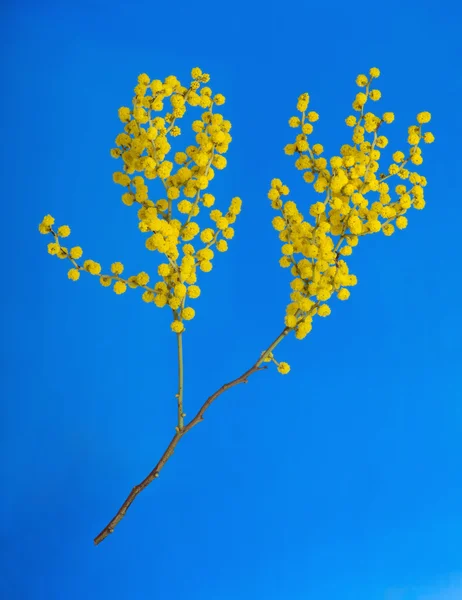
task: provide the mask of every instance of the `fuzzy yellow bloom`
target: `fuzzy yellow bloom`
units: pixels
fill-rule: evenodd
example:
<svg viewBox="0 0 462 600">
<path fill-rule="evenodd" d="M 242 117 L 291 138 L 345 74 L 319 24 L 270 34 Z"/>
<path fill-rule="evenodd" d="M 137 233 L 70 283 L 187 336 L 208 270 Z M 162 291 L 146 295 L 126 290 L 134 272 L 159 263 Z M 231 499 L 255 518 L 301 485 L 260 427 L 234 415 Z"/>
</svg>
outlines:
<svg viewBox="0 0 462 600">
<path fill-rule="evenodd" d="M 100 277 L 100 282 L 103 287 L 108 287 L 110 286 L 112 282 L 112 278 L 110 276 L 104 275 Z"/>
<path fill-rule="evenodd" d="M 140 286 L 144 286 L 148 284 L 150 279 L 149 275 L 148 274 L 144 272 L 140 272 L 136 277 L 137 284 Z"/>
<path fill-rule="evenodd" d="M 114 262 L 111 266 L 111 272 L 116 275 L 118 275 L 122 274 L 124 269 L 124 265 L 120 262 Z"/>
<path fill-rule="evenodd" d="M 370 76 L 373 78 L 378 78 L 380 75 L 380 70 L 377 68 L 371 68 L 369 72 Z"/>
<path fill-rule="evenodd" d="M 97 275 L 100 273 L 101 269 L 101 265 L 98 263 L 92 260 L 86 260 L 83 266 L 86 271 L 93 275 Z"/>
<path fill-rule="evenodd" d="M 114 292 L 119 295 L 125 293 L 127 287 L 125 283 L 121 281 L 117 281 L 114 283 L 113 290 Z"/>
<path fill-rule="evenodd" d="M 64 238 L 69 236 L 71 232 L 69 226 L 65 225 L 58 228 L 57 233 L 58 236 Z"/>
<path fill-rule="evenodd" d="M 83 254 L 83 251 L 81 247 L 77 246 L 76 247 L 72 247 L 70 250 L 70 256 L 71 258 L 76 260 L 80 258 Z"/>
<path fill-rule="evenodd" d="M 368 81 L 367 75 L 359 74 L 356 79 L 356 83 L 358 86 L 359 87 L 364 87 L 367 85 Z"/>
<path fill-rule="evenodd" d="M 73 281 L 77 281 L 80 277 L 80 273 L 78 269 L 73 268 L 68 271 L 68 278 Z"/>
<path fill-rule="evenodd" d="M 322 317 L 325 317 L 331 314 L 331 310 L 329 306 L 326 304 L 322 304 L 317 310 L 317 314 Z"/>
<path fill-rule="evenodd" d="M 177 320 L 176 320 L 171 323 L 171 329 L 173 332 L 178 334 L 183 332 L 184 330 L 184 326 L 182 322 Z"/>
<path fill-rule="evenodd" d="M 185 320 L 189 320 L 193 319 L 195 315 L 195 311 L 194 309 L 190 307 L 185 307 L 181 312 L 181 318 Z"/>
<path fill-rule="evenodd" d="M 344 288 L 343 288 L 339 290 L 337 294 L 338 299 L 343 301 L 348 299 L 350 297 L 350 293 L 348 289 Z"/>
<path fill-rule="evenodd" d="M 192 285 L 188 287 L 187 292 L 188 297 L 189 297 L 192 299 L 194 299 L 199 297 L 201 292 L 200 288 L 196 285 Z"/>
<path fill-rule="evenodd" d="M 427 112 L 421 112 L 417 115 L 417 119 L 418 123 L 423 124 L 430 122 L 431 118 L 431 113 Z"/>
<path fill-rule="evenodd" d="M 290 370 L 290 365 L 286 362 L 280 362 L 277 368 L 279 373 L 284 374 L 288 374 Z"/>
<path fill-rule="evenodd" d="M 396 225 L 399 229 L 403 229 L 407 227 L 408 223 L 408 219 L 406 217 L 402 216 L 401 216 L 396 219 Z"/>
<path fill-rule="evenodd" d="M 226 252 L 228 249 L 228 245 L 226 240 L 221 239 L 216 242 L 216 249 L 220 252 Z"/>
<path fill-rule="evenodd" d="M 385 112 L 382 117 L 383 121 L 388 124 L 391 124 L 394 120 L 395 116 L 393 112 Z"/>
</svg>

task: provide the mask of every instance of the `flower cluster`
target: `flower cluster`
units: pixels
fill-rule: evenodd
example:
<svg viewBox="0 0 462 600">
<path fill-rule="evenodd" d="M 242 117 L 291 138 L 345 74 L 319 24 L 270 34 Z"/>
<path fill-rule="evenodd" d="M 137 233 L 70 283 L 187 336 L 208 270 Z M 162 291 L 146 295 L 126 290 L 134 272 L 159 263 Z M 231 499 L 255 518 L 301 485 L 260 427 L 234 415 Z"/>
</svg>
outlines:
<svg viewBox="0 0 462 600">
<path fill-rule="evenodd" d="M 136 205 L 140 232 L 147 234 L 145 245 L 148 250 L 160 253 L 164 258 L 156 270 L 160 280 L 149 287 L 150 276 L 144 272 L 125 278 L 121 278 L 124 268 L 122 263 L 113 263 L 110 274 L 101 275 L 101 265 L 88 259 L 81 266 L 77 261 L 82 255 L 81 247 L 65 248 L 59 241 L 70 234 L 69 226 L 53 229 L 54 219 L 48 214 L 39 226 L 40 233 L 53 235 L 54 241 L 47 246 L 50 253 L 71 260 L 73 266 L 68 273 L 69 280 L 77 281 L 82 270 L 99 277 L 103 286 L 113 286 L 114 293 L 121 294 L 128 288 L 144 288 L 142 299 L 160 307 L 169 306 L 175 316 L 170 328 L 180 334 L 184 329 L 183 321 L 194 318 L 194 309 L 186 306 L 186 299 L 196 299 L 200 294 L 197 278 L 197 269 L 206 272 L 211 271 L 215 248 L 218 252 L 225 252 L 234 234 L 233 224 L 241 210 L 241 198 L 234 197 L 226 213 L 214 208 L 215 197 L 206 191 L 217 170 L 223 170 L 227 164 L 225 155 L 232 139 L 230 133 L 231 123 L 213 108 L 225 104 L 225 97 L 220 94 L 213 95 L 210 87 L 201 85 L 209 82 L 210 77 L 196 67 L 191 72 L 192 82 L 185 88 L 174 75 L 163 80 L 152 80 L 145 74 L 141 74 L 134 89 L 133 108 L 121 107 L 118 112 L 124 130 L 116 138 L 111 154 L 114 158 L 122 160 L 122 170 L 114 173 L 114 182 L 123 186 L 122 202 L 128 206 Z M 203 109 L 200 119 L 194 120 L 192 126 L 196 142 L 175 153 L 172 160 L 167 160 L 171 147 L 170 140 L 182 134 L 178 124 L 186 113 L 187 105 Z M 163 197 L 154 201 L 149 198 L 148 180 L 159 179 L 163 187 Z M 196 219 L 202 209 L 209 209 L 210 226 L 201 228 Z M 168 99 L 170 105 L 164 116 L 160 116 Z"/>
<path fill-rule="evenodd" d="M 327 160 L 323 155 L 324 149 L 321 144 L 309 141 L 319 114 L 308 109 L 310 99 L 307 92 L 298 97 L 297 109 L 300 115 L 289 118 L 289 126 L 299 130 L 294 142 L 284 146 L 285 154 L 296 156 L 295 167 L 302 172 L 304 181 L 311 185 L 322 198 L 310 205 L 308 218 L 304 216 L 294 201 L 287 199 L 289 188 L 279 179 L 273 179 L 268 195 L 272 208 L 281 213 L 271 221 L 282 243 L 281 267 L 290 269 L 292 275 L 290 301 L 286 309 L 285 325 L 294 330 L 297 339 L 302 339 L 310 332 L 314 315 L 325 317 L 332 312 L 328 302 L 335 294 L 339 300 L 347 300 L 351 294 L 349 288 L 357 283 L 357 277 L 350 273 L 346 258 L 352 254 L 361 237 L 382 231 L 386 236 L 393 235 L 395 228 L 404 229 L 408 223 L 406 215 L 410 209 L 423 209 L 425 205 L 424 194 L 427 179 L 409 168 L 423 164 L 421 142 L 430 143 L 435 140 L 431 132 L 423 132 L 423 125 L 431 120 L 430 112 L 422 112 L 417 115 L 417 123 L 408 128 L 408 152 L 397 151 L 392 154 L 393 162 L 386 173 L 378 174 L 381 151 L 388 143 L 387 136 L 378 134 L 382 125 L 393 123 L 394 113 L 386 112 L 380 117 L 365 109 L 368 100 L 375 101 L 380 100 L 381 92 L 371 86 L 380 73 L 377 68 L 371 68 L 369 76 L 359 74 L 355 83 L 363 90 L 357 94 L 352 106 L 354 113 L 346 118 L 346 125 L 353 128 L 352 143 L 343 145 L 338 155 Z M 392 189 L 390 179 L 395 175 L 402 181 Z M 375 195 L 370 199 L 365 198 L 370 192 Z M 366 139 L 368 133 L 373 139 Z"/>
</svg>

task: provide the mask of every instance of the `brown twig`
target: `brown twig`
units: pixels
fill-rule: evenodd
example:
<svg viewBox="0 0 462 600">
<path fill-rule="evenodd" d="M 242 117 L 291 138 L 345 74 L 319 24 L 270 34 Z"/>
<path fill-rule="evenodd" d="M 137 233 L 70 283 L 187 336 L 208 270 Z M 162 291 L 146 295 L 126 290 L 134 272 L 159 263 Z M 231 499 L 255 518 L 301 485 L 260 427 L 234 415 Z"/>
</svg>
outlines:
<svg viewBox="0 0 462 600">
<path fill-rule="evenodd" d="M 160 472 L 174 452 L 181 438 L 196 425 L 203 420 L 205 411 L 207 410 L 216 398 L 229 389 L 241 383 L 247 383 L 248 377 L 258 371 L 265 369 L 267 366 L 261 366 L 265 359 L 286 335 L 291 331 L 287 326 L 268 348 L 261 355 L 258 361 L 249 369 L 239 377 L 230 382 L 225 384 L 207 399 L 193 419 L 185 426 L 181 429 L 178 429 L 162 456 L 154 468 L 144 480 L 133 488 L 113 519 L 108 524 L 94 539 L 95 546 L 101 543 L 109 534 L 113 533 L 115 528 L 125 515 L 128 509 L 137 496 L 155 479 L 158 477 Z"/>
</svg>

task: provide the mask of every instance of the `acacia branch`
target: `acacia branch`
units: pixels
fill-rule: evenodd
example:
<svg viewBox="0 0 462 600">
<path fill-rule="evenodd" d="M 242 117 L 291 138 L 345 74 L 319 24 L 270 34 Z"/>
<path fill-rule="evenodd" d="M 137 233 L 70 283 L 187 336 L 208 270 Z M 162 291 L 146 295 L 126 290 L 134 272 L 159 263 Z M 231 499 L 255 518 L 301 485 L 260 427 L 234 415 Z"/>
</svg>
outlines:
<svg viewBox="0 0 462 600">
<path fill-rule="evenodd" d="M 223 385 L 213 394 L 207 399 L 193 419 L 185 426 L 174 435 L 167 448 L 154 468 L 142 482 L 134 487 L 114 517 L 102 531 L 95 537 L 94 542 L 96 546 L 103 541 L 109 534 L 113 533 L 115 528 L 125 515 L 128 509 L 137 496 L 153 481 L 158 477 L 160 472 L 174 452 L 176 447 L 183 436 L 195 426 L 204 419 L 204 414 L 217 397 L 229 389 L 241 383 L 247 383 L 248 378 L 255 372 L 266 369 L 266 365 L 261 366 L 265 359 L 286 335 L 291 331 L 287 326 L 268 348 L 261 355 L 257 362 L 240 376 L 232 381 Z"/>
</svg>

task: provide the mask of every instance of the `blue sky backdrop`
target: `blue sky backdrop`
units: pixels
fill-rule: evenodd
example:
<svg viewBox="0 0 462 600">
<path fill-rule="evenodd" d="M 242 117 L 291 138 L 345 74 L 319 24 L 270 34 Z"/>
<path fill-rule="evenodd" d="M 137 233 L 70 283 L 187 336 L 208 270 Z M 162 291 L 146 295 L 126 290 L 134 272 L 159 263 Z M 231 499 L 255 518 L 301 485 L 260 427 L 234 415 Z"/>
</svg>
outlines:
<svg viewBox="0 0 462 600">
<path fill-rule="evenodd" d="M 2 404 L 1 587 L 9 600 L 153 599 L 224 600 L 454 600 L 462 598 L 461 364 L 460 199 L 460 8 L 456 2 L 377 2 L 368 4 L 288 2 L 157 3 L 141 1 L 7 2 L 1 7 L 2 81 L 3 278 Z M 176 342 L 168 310 L 144 304 L 134 289 L 119 297 L 88 275 L 75 284 L 67 279 L 67 264 L 49 255 L 36 226 L 47 212 L 72 228 L 71 242 L 105 267 L 120 259 L 132 274 L 144 269 L 154 276 L 158 259 L 144 248 L 134 209 L 125 208 L 111 174 L 120 165 L 108 154 L 121 127 L 116 110 L 130 103 L 139 72 L 163 79 L 172 73 L 187 83 L 194 65 L 211 74 L 211 88 L 228 98 L 222 111 L 233 123 L 228 169 L 218 173 L 210 189 L 222 208 L 237 194 L 244 203 L 228 253 L 217 255 L 212 273 L 199 275 L 203 292 L 185 337 L 185 406 L 191 417 L 210 393 L 248 368 L 281 330 L 289 291 L 289 273 L 278 266 L 280 243 L 270 223 L 274 215 L 266 196 L 271 178 L 280 176 L 291 188 L 293 200 L 307 208 L 315 197 L 282 149 L 294 136 L 287 123 L 300 93 L 309 91 L 312 109 L 321 113 L 313 137 L 331 156 L 351 137 L 343 119 L 351 112 L 356 76 L 374 66 L 381 68 L 379 111 L 395 110 L 397 120 L 386 129 L 392 149 L 406 149 L 406 130 L 419 111 L 430 110 L 436 143 L 425 147 L 421 171 L 428 179 L 426 210 L 410 212 L 409 228 L 386 239 L 381 233 L 364 240 L 349 262 L 359 281 L 348 303 L 334 302 L 332 316 L 318 320 L 306 340 L 286 339 L 276 357 L 291 363 L 292 373 L 283 377 L 272 368 L 222 396 L 206 415 L 206 420 L 183 440 L 158 481 L 140 495 L 114 534 L 95 549 L 92 541 L 134 486 L 150 471 L 173 434 L 176 415 Z M 153 181 L 150 197 L 162 197 L 158 182 Z M 188 109 L 187 126 L 201 109 Z"/>
</svg>

